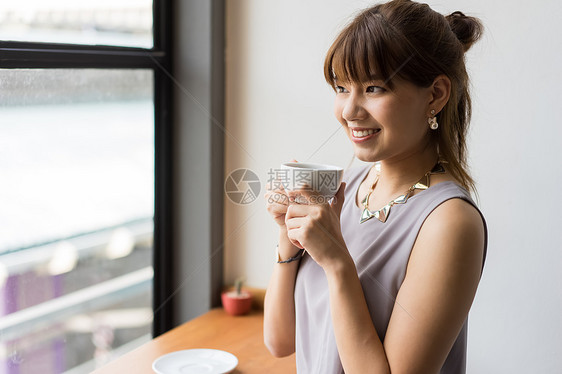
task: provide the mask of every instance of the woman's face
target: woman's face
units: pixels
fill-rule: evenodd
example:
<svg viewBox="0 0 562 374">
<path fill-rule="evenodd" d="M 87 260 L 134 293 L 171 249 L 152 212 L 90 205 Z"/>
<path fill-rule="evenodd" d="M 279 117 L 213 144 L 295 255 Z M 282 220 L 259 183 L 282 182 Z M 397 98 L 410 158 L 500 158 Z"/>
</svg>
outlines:
<svg viewBox="0 0 562 374">
<path fill-rule="evenodd" d="M 337 92 L 335 102 L 335 116 L 344 127 L 349 138 L 353 142 L 356 157 L 363 161 L 369 162 L 382 161 L 400 161 L 413 157 L 424 150 L 430 139 L 430 130 L 427 120 L 430 110 L 429 105 L 431 98 L 430 88 L 422 88 L 405 81 L 393 79 L 394 89 L 391 91 L 382 80 L 360 84 L 356 83 L 337 82 Z M 354 134 L 353 129 L 373 132 L 363 138 L 362 134 Z"/>
</svg>

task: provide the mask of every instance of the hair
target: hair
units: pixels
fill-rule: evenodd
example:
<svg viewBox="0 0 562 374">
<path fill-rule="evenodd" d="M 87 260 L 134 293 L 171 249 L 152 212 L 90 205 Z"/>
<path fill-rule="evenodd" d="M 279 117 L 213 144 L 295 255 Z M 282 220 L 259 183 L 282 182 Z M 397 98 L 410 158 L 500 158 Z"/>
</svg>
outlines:
<svg viewBox="0 0 562 374">
<path fill-rule="evenodd" d="M 483 29 L 481 22 L 476 18 L 467 16 L 458 11 L 446 16 L 434 11 L 426 4 L 417 3 L 409 0 L 395 0 L 374 6 L 360 12 L 339 34 L 328 51 L 324 62 L 324 75 L 327 82 L 336 90 L 336 80 L 361 83 L 377 79 L 383 80 L 390 89 L 394 87 L 392 79 L 397 78 L 408 81 L 420 87 L 429 87 L 438 75 L 443 74 L 451 80 L 451 90 L 449 99 L 445 106 L 436 116 L 440 127 L 431 133 L 438 146 L 440 159 L 446 161 L 448 170 L 468 191 L 475 191 L 474 182 L 468 171 L 466 149 L 466 137 L 471 114 L 471 103 L 468 76 L 465 65 L 465 53 L 481 36 Z"/>
</svg>

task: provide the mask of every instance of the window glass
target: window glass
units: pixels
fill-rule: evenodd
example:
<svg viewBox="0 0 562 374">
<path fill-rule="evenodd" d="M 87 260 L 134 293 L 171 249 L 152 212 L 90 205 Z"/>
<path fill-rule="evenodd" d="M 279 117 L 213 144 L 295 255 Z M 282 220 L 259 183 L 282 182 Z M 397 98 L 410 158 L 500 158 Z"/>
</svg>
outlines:
<svg viewBox="0 0 562 374">
<path fill-rule="evenodd" d="M 153 16 L 151 0 L 104 0 L 88 1 L 66 0 L 19 0 L 15 1 L 5 1 L 0 8 L 0 40 L 64 43 L 94 45 L 105 45 L 150 48 L 153 46 Z"/>
<path fill-rule="evenodd" d="M 96 367 L 150 339 L 152 316 L 152 251 L 154 200 L 154 111 L 152 70 L 60 69 L 0 69 L 0 173 L 3 181 L 0 185 L 0 325 L 0 373 L 89 373 Z"/>
</svg>

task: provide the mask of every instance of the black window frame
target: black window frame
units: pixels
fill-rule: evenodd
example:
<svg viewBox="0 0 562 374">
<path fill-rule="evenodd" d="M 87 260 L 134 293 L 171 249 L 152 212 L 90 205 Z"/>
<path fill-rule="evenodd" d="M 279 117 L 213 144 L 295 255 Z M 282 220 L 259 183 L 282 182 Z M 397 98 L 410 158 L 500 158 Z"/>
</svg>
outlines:
<svg viewBox="0 0 562 374">
<path fill-rule="evenodd" d="M 173 29 L 172 4 L 171 0 L 153 0 L 153 47 L 149 49 L 130 47 L 33 42 L 5 41 L 0 40 L 0 69 L 51 69 L 74 68 L 125 69 L 152 69 L 154 73 L 155 153 L 155 175 L 153 265 L 154 270 L 153 291 L 153 308 L 154 316 L 152 328 L 153 338 L 173 328 L 173 306 L 169 299 L 173 278 L 172 269 L 173 227 L 172 223 L 173 213 L 172 208 L 173 182 L 172 178 L 173 164 L 173 96 L 172 83 L 167 75 L 172 71 L 172 33 Z"/>
</svg>

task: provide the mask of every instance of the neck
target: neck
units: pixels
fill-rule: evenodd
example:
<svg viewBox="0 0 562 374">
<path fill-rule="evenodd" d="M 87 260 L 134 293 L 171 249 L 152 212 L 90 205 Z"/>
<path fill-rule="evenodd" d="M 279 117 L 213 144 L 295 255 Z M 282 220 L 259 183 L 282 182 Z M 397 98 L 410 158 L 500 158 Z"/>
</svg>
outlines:
<svg viewBox="0 0 562 374">
<path fill-rule="evenodd" d="M 381 170 L 379 180 L 377 184 L 377 189 L 384 191 L 390 194 L 397 193 L 401 193 L 419 180 L 428 171 L 432 169 L 438 159 L 438 154 L 432 142 L 428 142 L 424 148 L 420 150 L 399 159 L 389 159 L 381 161 Z"/>
</svg>

